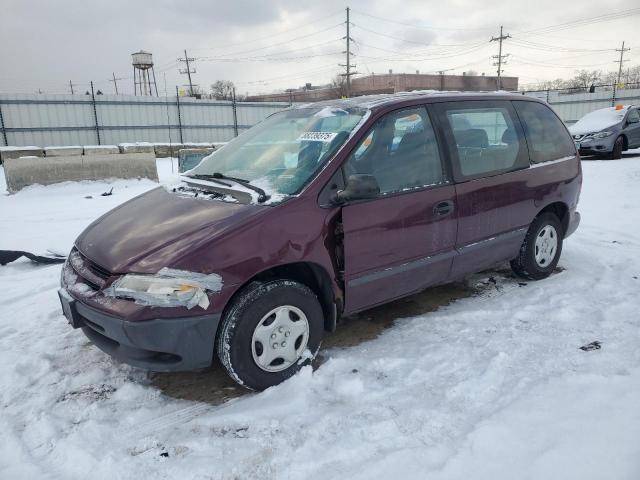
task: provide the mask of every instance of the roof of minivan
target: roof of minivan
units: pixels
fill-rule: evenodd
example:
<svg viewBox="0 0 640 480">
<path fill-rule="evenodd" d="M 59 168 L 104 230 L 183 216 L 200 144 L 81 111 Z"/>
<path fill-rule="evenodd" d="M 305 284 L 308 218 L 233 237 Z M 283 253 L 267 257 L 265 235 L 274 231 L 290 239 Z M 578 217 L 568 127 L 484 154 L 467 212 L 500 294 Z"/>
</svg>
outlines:
<svg viewBox="0 0 640 480">
<path fill-rule="evenodd" d="M 484 92 L 465 92 L 453 91 L 421 90 L 420 91 L 402 92 L 390 94 L 382 94 L 361 96 L 342 99 L 336 99 L 296 105 L 294 108 L 325 107 L 326 106 L 342 108 L 350 108 L 358 107 L 368 109 L 373 109 L 391 104 L 399 103 L 414 100 L 429 99 L 448 100 L 465 100 L 490 99 L 497 100 L 514 99 L 538 101 L 537 99 L 519 94 L 504 91 Z"/>
</svg>

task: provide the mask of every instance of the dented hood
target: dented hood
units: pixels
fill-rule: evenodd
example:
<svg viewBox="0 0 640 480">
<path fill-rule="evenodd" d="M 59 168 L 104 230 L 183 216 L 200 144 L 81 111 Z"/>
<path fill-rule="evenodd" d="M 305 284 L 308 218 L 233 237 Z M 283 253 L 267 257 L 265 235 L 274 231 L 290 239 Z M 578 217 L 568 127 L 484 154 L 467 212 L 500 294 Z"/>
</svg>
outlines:
<svg viewBox="0 0 640 480">
<path fill-rule="evenodd" d="M 146 273 L 156 273 L 160 268 L 168 267 L 185 256 L 232 228 L 239 225 L 248 218 L 269 209 L 270 207 L 239 204 L 201 198 L 190 198 L 171 193 L 161 187 L 150 191 L 123 204 L 94 221 L 76 240 L 76 247 L 93 262 L 113 273 L 139 272 Z"/>
</svg>

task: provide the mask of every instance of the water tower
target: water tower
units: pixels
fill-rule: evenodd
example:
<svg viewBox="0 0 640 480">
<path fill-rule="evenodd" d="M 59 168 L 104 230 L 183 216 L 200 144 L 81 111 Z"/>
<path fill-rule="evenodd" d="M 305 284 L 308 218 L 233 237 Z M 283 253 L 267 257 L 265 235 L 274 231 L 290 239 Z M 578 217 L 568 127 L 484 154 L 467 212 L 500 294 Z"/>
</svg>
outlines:
<svg viewBox="0 0 640 480">
<path fill-rule="evenodd" d="M 152 53 L 141 50 L 131 54 L 134 71 L 134 90 L 136 96 L 139 91 L 140 95 L 148 96 L 146 95 L 152 96 L 153 94 L 152 86 L 155 90 L 155 95 L 158 96 L 158 92 L 157 88 L 153 64 Z"/>
</svg>

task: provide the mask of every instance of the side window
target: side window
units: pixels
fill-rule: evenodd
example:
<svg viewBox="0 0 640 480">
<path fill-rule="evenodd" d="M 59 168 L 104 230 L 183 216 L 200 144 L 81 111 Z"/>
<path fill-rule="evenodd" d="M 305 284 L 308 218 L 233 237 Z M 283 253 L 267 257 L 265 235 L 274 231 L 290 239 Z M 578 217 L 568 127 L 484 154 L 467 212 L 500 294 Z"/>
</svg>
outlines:
<svg viewBox="0 0 640 480">
<path fill-rule="evenodd" d="M 627 120 L 627 123 L 639 123 L 640 121 L 640 114 L 638 110 L 639 109 L 634 109 L 629 112 Z"/>
<path fill-rule="evenodd" d="M 488 176 L 527 166 L 529 162 L 524 160 L 523 149 L 524 142 L 518 129 L 508 104 L 488 102 L 462 102 L 458 103 L 449 103 L 441 107 L 451 130 L 457 151 L 459 173 L 465 178 L 473 178 L 481 176 Z"/>
<path fill-rule="evenodd" d="M 563 124 L 550 108 L 537 102 L 515 101 L 514 105 L 523 125 L 532 163 L 540 163 L 555 160 L 569 156 L 574 156 L 576 152 L 574 143 Z"/>
<path fill-rule="evenodd" d="M 425 108 L 412 108 L 388 114 L 376 122 L 344 164 L 345 177 L 355 174 L 369 174 L 374 176 L 379 185 L 382 194 L 390 193 L 442 183 L 443 173 L 439 150 L 432 125 Z"/>
</svg>

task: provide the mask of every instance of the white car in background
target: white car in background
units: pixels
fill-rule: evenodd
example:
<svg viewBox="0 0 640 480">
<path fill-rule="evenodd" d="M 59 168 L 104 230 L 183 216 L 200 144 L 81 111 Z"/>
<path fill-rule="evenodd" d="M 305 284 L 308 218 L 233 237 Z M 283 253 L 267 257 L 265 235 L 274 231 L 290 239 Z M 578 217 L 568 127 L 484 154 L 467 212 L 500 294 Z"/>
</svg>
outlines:
<svg viewBox="0 0 640 480">
<path fill-rule="evenodd" d="M 622 157 L 622 152 L 631 148 L 640 147 L 640 114 L 639 107 L 635 105 L 617 105 L 613 107 L 609 107 L 593 111 L 584 116 L 574 124 L 569 126 L 569 130 L 579 149 L 580 155 L 602 155 L 612 159 L 618 159 Z"/>
</svg>

